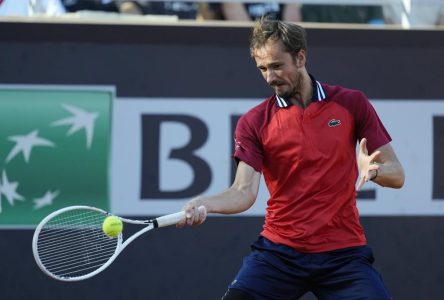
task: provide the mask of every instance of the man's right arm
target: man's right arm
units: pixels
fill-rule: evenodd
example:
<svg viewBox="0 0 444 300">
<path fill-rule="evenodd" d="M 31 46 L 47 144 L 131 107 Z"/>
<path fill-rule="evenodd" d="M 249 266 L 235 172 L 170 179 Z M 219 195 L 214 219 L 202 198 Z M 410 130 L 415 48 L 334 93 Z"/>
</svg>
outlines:
<svg viewBox="0 0 444 300">
<path fill-rule="evenodd" d="M 186 212 L 186 218 L 177 224 L 177 227 L 182 227 L 186 225 L 200 225 L 205 219 L 207 213 L 232 214 L 243 212 L 252 206 L 256 199 L 258 192 L 261 174 L 253 168 L 244 162 L 240 161 L 237 168 L 235 180 L 230 188 L 218 194 L 210 196 L 199 196 L 189 201 L 185 206 L 183 210 Z"/>
</svg>

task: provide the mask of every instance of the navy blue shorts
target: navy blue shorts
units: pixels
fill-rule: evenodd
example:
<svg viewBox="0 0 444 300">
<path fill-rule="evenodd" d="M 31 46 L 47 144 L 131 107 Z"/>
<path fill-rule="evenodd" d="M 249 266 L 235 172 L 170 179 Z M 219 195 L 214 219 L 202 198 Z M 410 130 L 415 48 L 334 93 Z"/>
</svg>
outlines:
<svg viewBox="0 0 444 300">
<path fill-rule="evenodd" d="M 295 300 L 311 291 L 318 299 L 327 300 L 365 299 L 380 300 L 392 299 L 385 286 L 380 275 L 372 266 L 374 260 L 371 248 L 367 246 L 361 246 L 320 253 L 301 253 L 287 246 L 274 243 L 261 236 L 252 246 L 252 253 L 244 258 L 242 266 L 234 281 L 229 285 L 229 289 L 238 289 L 250 295 L 256 300 Z"/>
</svg>

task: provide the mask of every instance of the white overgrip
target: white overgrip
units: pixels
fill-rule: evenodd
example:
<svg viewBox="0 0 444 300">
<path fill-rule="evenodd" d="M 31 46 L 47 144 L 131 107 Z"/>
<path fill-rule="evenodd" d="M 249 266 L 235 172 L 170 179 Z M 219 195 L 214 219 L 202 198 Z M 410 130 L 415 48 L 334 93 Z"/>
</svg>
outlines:
<svg viewBox="0 0 444 300">
<path fill-rule="evenodd" d="M 185 211 L 180 211 L 182 212 L 179 212 L 163 216 L 156 218 L 158 228 L 159 227 L 163 227 L 172 225 L 176 224 L 185 217 Z"/>
</svg>

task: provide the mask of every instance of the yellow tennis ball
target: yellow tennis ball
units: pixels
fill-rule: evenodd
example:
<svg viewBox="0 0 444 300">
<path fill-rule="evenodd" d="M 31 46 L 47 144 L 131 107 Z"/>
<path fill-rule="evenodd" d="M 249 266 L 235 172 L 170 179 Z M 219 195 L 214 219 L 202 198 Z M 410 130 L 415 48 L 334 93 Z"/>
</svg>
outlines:
<svg viewBox="0 0 444 300">
<path fill-rule="evenodd" d="M 106 217 L 102 225 L 102 229 L 105 234 L 109 237 L 117 238 L 123 229 L 123 224 L 121 220 L 116 216 L 109 216 L 107 217 Z"/>
</svg>

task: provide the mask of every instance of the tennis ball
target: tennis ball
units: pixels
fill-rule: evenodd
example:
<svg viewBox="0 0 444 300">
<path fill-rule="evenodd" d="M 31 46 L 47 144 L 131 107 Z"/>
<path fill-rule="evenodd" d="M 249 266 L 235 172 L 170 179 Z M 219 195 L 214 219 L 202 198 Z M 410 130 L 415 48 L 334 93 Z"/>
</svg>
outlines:
<svg viewBox="0 0 444 300">
<path fill-rule="evenodd" d="M 116 216 L 110 216 L 106 217 L 102 225 L 102 229 L 105 234 L 109 237 L 115 238 L 119 236 L 123 229 L 123 224 L 121 220 Z"/>
</svg>

